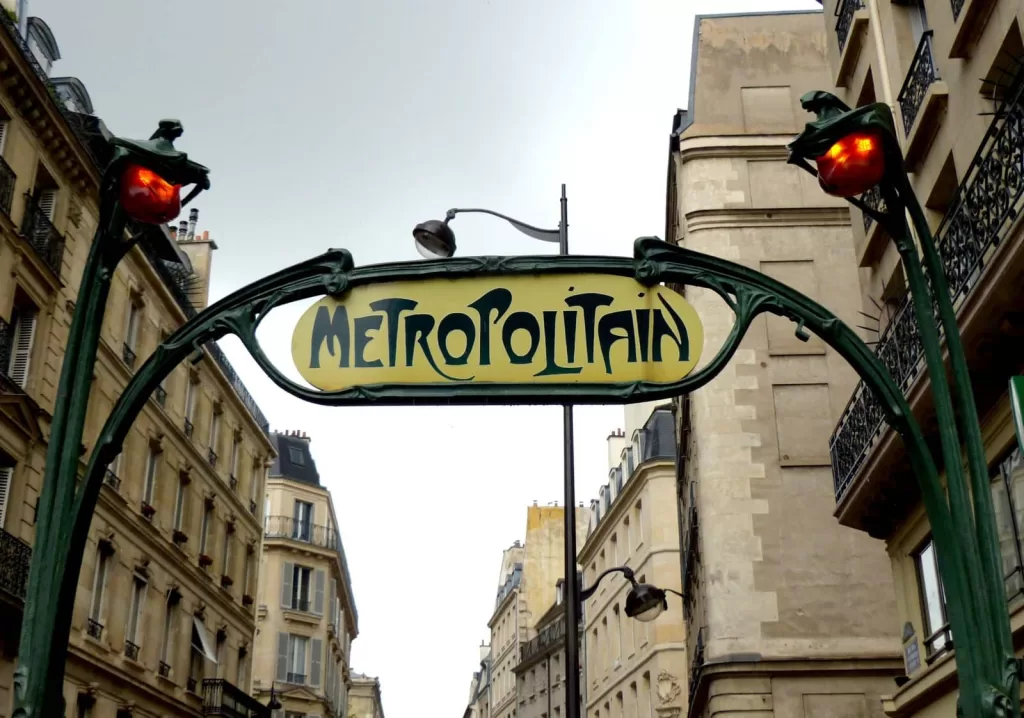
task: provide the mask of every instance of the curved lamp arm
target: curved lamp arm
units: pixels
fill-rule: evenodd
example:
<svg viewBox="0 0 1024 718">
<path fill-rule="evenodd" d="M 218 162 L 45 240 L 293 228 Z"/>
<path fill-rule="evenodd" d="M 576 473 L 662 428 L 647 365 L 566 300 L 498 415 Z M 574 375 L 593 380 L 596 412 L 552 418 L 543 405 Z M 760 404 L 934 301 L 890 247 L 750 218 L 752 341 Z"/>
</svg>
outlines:
<svg viewBox="0 0 1024 718">
<path fill-rule="evenodd" d="M 553 230 L 538 228 L 497 212 L 481 208 L 453 208 L 446 211 L 445 224 L 458 214 L 465 213 L 479 213 L 486 214 L 500 218 L 506 221 L 523 234 L 540 241 L 559 243 L 560 232 L 557 228 Z"/>
<path fill-rule="evenodd" d="M 579 596 L 580 603 L 591 597 L 597 589 L 603 578 L 612 573 L 617 572 L 622 573 L 627 580 L 634 586 L 636 585 L 634 573 L 629 567 L 613 567 L 606 570 L 599 575 L 592 586 L 588 588 L 581 588 Z"/>
</svg>

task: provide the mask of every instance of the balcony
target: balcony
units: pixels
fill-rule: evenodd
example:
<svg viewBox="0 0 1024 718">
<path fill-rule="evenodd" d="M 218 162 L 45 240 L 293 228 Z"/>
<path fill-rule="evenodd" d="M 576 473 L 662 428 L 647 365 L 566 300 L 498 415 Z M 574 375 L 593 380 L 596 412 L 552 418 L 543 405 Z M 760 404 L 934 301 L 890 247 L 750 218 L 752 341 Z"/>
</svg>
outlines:
<svg viewBox="0 0 1024 718">
<path fill-rule="evenodd" d="M 87 633 L 92 639 L 100 640 L 102 636 L 104 628 L 104 625 L 93 619 L 88 619 L 87 624 Z"/>
<path fill-rule="evenodd" d="M 539 631 L 538 635 L 522 646 L 520 662 L 526 662 L 541 654 L 546 654 L 564 644 L 565 635 L 565 618 L 563 613 L 556 620 Z"/>
<path fill-rule="evenodd" d="M 290 516 L 269 516 L 265 524 L 265 538 L 289 539 L 336 551 L 339 546 L 338 533 L 327 527 L 297 520 Z"/>
<path fill-rule="evenodd" d="M 129 368 L 133 368 L 137 359 L 135 351 L 126 343 L 123 343 L 122 348 L 122 360 Z"/>
<path fill-rule="evenodd" d="M 1010 231 L 1024 203 L 1024 182 L 1020 182 L 1020 158 L 1024 153 L 1024 86 L 1008 100 L 987 131 L 936 233 L 936 242 L 963 337 L 979 412 L 983 415 L 1006 393 L 1006 377 L 1019 372 L 1005 346 L 1014 346 L 1022 333 L 1020 322 L 1013 319 L 1020 310 L 1017 278 L 1024 269 L 1023 233 Z M 841 523 L 882 535 L 891 527 L 888 522 L 917 500 L 915 482 L 896 478 L 910 476 L 902 447 L 885 425 L 880 406 L 862 382 L 857 386 L 832 435 L 830 445 L 837 510 Z M 877 355 L 909 399 L 927 434 L 933 428 L 934 420 L 917 323 L 909 296 L 905 297 L 876 344 Z"/>
<path fill-rule="evenodd" d="M 839 61 L 835 81 L 837 86 L 844 86 L 858 57 L 863 43 L 864 32 L 869 16 L 862 0 L 838 0 L 835 12 L 836 19 L 835 30 L 838 49 Z"/>
<path fill-rule="evenodd" d="M 158 668 L 158 673 L 160 677 L 165 678 L 169 678 L 171 673 L 171 668 L 170 664 L 160 660 Z"/>
<path fill-rule="evenodd" d="M 898 102 L 904 130 L 907 140 L 904 151 L 908 169 L 913 170 L 926 151 L 936 133 L 938 118 L 948 99 L 948 89 L 941 79 L 935 60 L 932 45 L 932 31 L 926 31 L 922 36 L 898 97 Z"/>
<path fill-rule="evenodd" d="M 218 460 L 218 456 L 216 452 L 211 448 L 208 451 L 208 462 L 211 467 L 216 467 Z"/>
<path fill-rule="evenodd" d="M 138 661 L 140 647 L 136 644 L 128 640 L 125 641 L 124 654 L 129 660 Z"/>
<path fill-rule="evenodd" d="M 10 217 L 16 180 L 16 175 L 12 169 L 4 159 L 0 156 L 0 209 Z"/>
<path fill-rule="evenodd" d="M 119 492 L 121 481 L 119 477 L 109 468 L 105 471 L 103 483 L 112 489 L 116 492 Z"/>
<path fill-rule="evenodd" d="M 24 603 L 28 579 L 32 550 L 28 544 L 0 528 L 0 594 L 9 601 L 20 605 Z"/>
<path fill-rule="evenodd" d="M 51 269 L 55 276 L 59 278 L 64 249 L 64 239 L 56 229 L 47 215 L 37 204 L 34 197 L 27 195 L 26 209 L 21 231 L 43 262 Z"/>
<path fill-rule="evenodd" d="M 270 718 L 271 712 L 267 706 L 261 704 L 239 688 L 223 679 L 204 679 L 202 682 L 203 716 L 225 716 L 229 718 Z"/>
<path fill-rule="evenodd" d="M 184 432 L 187 438 L 193 438 L 194 429 L 194 425 L 190 419 L 186 418 L 184 421 Z"/>
<path fill-rule="evenodd" d="M 155 392 L 156 401 L 162 406 L 166 406 L 167 394 L 166 389 L 162 386 L 158 386 Z"/>
<path fill-rule="evenodd" d="M 305 684 L 306 678 L 305 674 L 303 674 L 288 672 L 286 675 L 286 682 L 301 685 Z"/>
</svg>

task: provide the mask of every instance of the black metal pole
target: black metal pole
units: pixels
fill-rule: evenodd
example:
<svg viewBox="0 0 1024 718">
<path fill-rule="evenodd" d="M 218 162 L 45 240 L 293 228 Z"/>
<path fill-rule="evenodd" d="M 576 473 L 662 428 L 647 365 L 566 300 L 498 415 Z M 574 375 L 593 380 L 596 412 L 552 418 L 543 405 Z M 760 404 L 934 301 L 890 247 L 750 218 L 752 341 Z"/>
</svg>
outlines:
<svg viewBox="0 0 1024 718">
<path fill-rule="evenodd" d="M 571 404 L 564 404 L 563 409 L 564 461 L 564 515 L 565 607 L 566 628 L 565 633 L 566 677 L 565 681 L 566 718 L 580 718 L 580 673 L 578 627 L 580 616 L 579 588 L 576 567 L 576 529 L 575 506 L 573 409 Z M 559 227 L 559 256 L 568 256 L 568 233 L 566 189 L 564 183 L 561 188 L 561 217 Z"/>
</svg>

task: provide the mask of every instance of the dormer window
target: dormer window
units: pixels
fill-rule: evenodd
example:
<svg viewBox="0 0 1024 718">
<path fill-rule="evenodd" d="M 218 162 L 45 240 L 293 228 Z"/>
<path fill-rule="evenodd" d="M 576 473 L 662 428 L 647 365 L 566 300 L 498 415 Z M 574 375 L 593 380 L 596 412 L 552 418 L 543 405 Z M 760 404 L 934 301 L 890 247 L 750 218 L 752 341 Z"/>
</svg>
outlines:
<svg viewBox="0 0 1024 718">
<path fill-rule="evenodd" d="M 293 446 L 288 446 L 289 458 L 292 464 L 296 466 L 305 466 L 305 457 L 301 448 Z"/>
<path fill-rule="evenodd" d="M 48 78 L 53 64 L 60 59 L 60 52 L 52 32 L 46 23 L 38 17 L 29 17 L 27 23 L 27 44 L 33 56 Z"/>
</svg>

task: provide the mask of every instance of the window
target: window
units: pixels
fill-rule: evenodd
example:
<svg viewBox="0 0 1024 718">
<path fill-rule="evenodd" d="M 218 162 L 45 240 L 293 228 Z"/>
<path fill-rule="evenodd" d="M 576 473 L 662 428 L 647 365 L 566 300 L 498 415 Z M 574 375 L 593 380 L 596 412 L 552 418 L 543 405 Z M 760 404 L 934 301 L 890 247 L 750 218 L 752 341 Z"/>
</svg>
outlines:
<svg viewBox="0 0 1024 718">
<path fill-rule="evenodd" d="M 5 142 L 7 134 L 9 128 L 10 120 L 6 118 L 0 119 L 0 154 L 1 156 L 5 147 Z M 9 211 L 9 208 L 6 209 Z"/>
<path fill-rule="evenodd" d="M 635 511 L 636 529 L 637 533 L 636 538 L 636 547 L 642 545 L 644 540 L 643 511 L 643 506 L 642 501 L 638 501 L 635 505 Z"/>
<path fill-rule="evenodd" d="M 151 447 L 147 455 L 146 470 L 143 497 L 143 503 L 148 506 L 154 505 L 157 472 L 159 457 L 159 453 L 156 449 Z"/>
<path fill-rule="evenodd" d="M 91 718 L 92 714 L 92 706 L 94 705 L 95 699 L 87 694 L 79 693 L 76 702 L 76 718 Z"/>
<path fill-rule="evenodd" d="M 642 714 L 642 718 L 654 718 L 653 703 L 651 691 L 651 686 L 650 673 L 644 673 L 642 677 L 642 687 L 644 703 L 644 709 Z"/>
<path fill-rule="evenodd" d="M 237 480 L 238 476 L 238 467 L 239 449 L 240 441 L 235 437 L 232 442 L 231 448 L 229 469 L 231 477 Z"/>
<path fill-rule="evenodd" d="M 245 555 L 244 563 L 243 586 L 243 595 L 251 595 L 250 590 L 252 555 L 248 550 Z"/>
<path fill-rule="evenodd" d="M 102 618 L 104 607 L 105 589 L 109 567 L 109 552 L 102 544 L 97 551 L 97 562 L 94 574 L 91 602 L 88 618 L 88 628 L 89 634 L 98 639 L 103 631 Z"/>
<path fill-rule="evenodd" d="M 24 389 L 28 380 L 31 362 L 31 358 L 37 321 L 38 313 L 34 306 L 23 305 L 16 308 L 13 318 L 14 331 L 9 363 L 5 369 L 8 376 L 15 384 Z"/>
<path fill-rule="evenodd" d="M 294 520 L 293 537 L 302 541 L 312 541 L 312 527 L 314 511 L 314 507 L 312 503 L 296 500 L 294 506 Z"/>
<path fill-rule="evenodd" d="M 308 639 L 302 636 L 290 635 L 288 658 L 288 668 L 286 680 L 289 682 L 302 684 L 306 682 L 306 655 L 308 644 Z"/>
<path fill-rule="evenodd" d="M 248 667 L 248 660 L 247 662 L 248 651 L 246 647 L 238 648 L 237 659 L 236 680 L 234 684 L 244 692 L 249 692 L 247 671 Z"/>
<path fill-rule="evenodd" d="M 209 437 L 209 448 L 214 451 L 218 448 L 219 436 L 219 430 L 221 418 L 221 410 L 219 405 L 214 405 L 211 416 L 210 432 Z"/>
<path fill-rule="evenodd" d="M 628 516 L 623 519 L 623 532 L 626 539 L 626 554 L 627 558 L 632 555 L 633 547 L 632 527 Z"/>
<path fill-rule="evenodd" d="M 217 664 L 217 650 L 213 645 L 205 626 L 199 616 L 193 616 L 193 622 L 189 679 L 186 685 L 187 689 L 195 694 L 200 687 L 205 674 L 205 665 L 207 660 Z"/>
<path fill-rule="evenodd" d="M 1024 545 L 1021 538 L 1021 521 L 1024 517 L 1024 460 L 1018 448 L 1014 448 L 1006 458 L 999 462 L 991 478 L 991 486 L 1007 601 L 1013 600 L 1024 593 Z"/>
<path fill-rule="evenodd" d="M 929 29 L 927 17 L 925 10 L 924 4 L 922 0 L 917 0 L 908 4 L 907 8 L 914 40 L 914 50 L 919 43 L 924 33 Z"/>
<path fill-rule="evenodd" d="M 171 590 L 168 594 L 165 606 L 165 610 L 160 657 L 161 667 L 161 675 L 168 677 L 170 673 L 170 658 L 173 654 L 173 640 L 175 632 L 174 620 L 177 613 L 177 609 L 179 601 L 179 596 L 176 591 Z"/>
<path fill-rule="evenodd" d="M 269 522 L 271 506 L 271 502 L 269 496 L 266 496 L 264 504 L 264 521 L 265 531 L 267 531 L 269 527 Z"/>
<path fill-rule="evenodd" d="M 136 359 L 138 338 L 141 321 L 142 308 L 132 296 L 129 302 L 125 333 L 125 338 L 122 350 L 122 358 L 129 367 L 133 367 Z"/>
<path fill-rule="evenodd" d="M 621 662 L 622 652 L 621 640 L 622 624 L 620 609 L 618 605 L 613 607 L 613 621 L 614 625 L 612 629 L 614 636 L 613 640 L 614 652 L 614 658 L 616 663 Z"/>
<path fill-rule="evenodd" d="M 233 528 L 232 524 L 225 522 L 225 533 L 222 554 L 222 575 L 226 576 L 230 574 L 231 548 Z"/>
<path fill-rule="evenodd" d="M 191 374 L 186 382 L 185 409 L 185 432 L 187 436 L 191 438 L 194 428 L 193 423 L 195 411 L 197 386 Z"/>
<path fill-rule="evenodd" d="M 946 613 L 946 604 L 943 587 L 939 578 L 935 547 L 930 537 L 914 556 L 917 572 L 922 614 L 925 626 L 925 647 L 929 658 L 950 647 L 952 643 Z"/>
<path fill-rule="evenodd" d="M 138 632 L 139 625 L 144 619 L 145 601 L 148 584 L 143 576 L 136 574 L 133 579 L 132 591 L 125 637 L 126 642 L 125 649 L 126 655 L 134 660 L 138 660 L 139 637 Z"/>
<path fill-rule="evenodd" d="M 607 616 L 603 616 L 601 622 L 601 631 L 606 639 L 603 641 L 601 656 L 606 668 L 610 662 L 611 654 L 611 638 L 608 627 L 608 620 Z"/>
<path fill-rule="evenodd" d="M 311 611 L 311 589 L 315 571 L 311 568 L 287 562 L 284 564 L 283 601 L 284 607 L 302 611 Z"/>
<path fill-rule="evenodd" d="M 209 534 L 209 529 L 212 517 L 213 511 L 211 507 L 207 506 L 204 510 L 201 527 L 200 540 L 200 554 L 206 556 Z"/>
<path fill-rule="evenodd" d="M 631 718 L 639 718 L 638 713 L 638 699 L 637 684 L 633 682 L 629 685 L 630 696 Z"/>
<path fill-rule="evenodd" d="M 297 466 L 305 466 L 305 458 L 304 453 L 300 447 L 292 446 L 288 446 L 289 458 L 291 463 Z"/>
<path fill-rule="evenodd" d="M 188 484 L 183 480 L 179 480 L 176 493 L 173 521 L 173 529 L 181 532 L 184 521 L 184 513 L 187 497 Z"/>
<path fill-rule="evenodd" d="M 610 540 L 610 550 L 612 557 L 613 564 L 617 566 L 621 564 L 621 561 L 619 555 L 619 551 L 617 534 L 613 533 Z"/>
<path fill-rule="evenodd" d="M 36 203 L 40 212 L 45 218 L 51 222 L 54 220 L 58 191 L 56 188 L 47 188 L 41 189 L 37 188 L 36 193 Z"/>
</svg>

